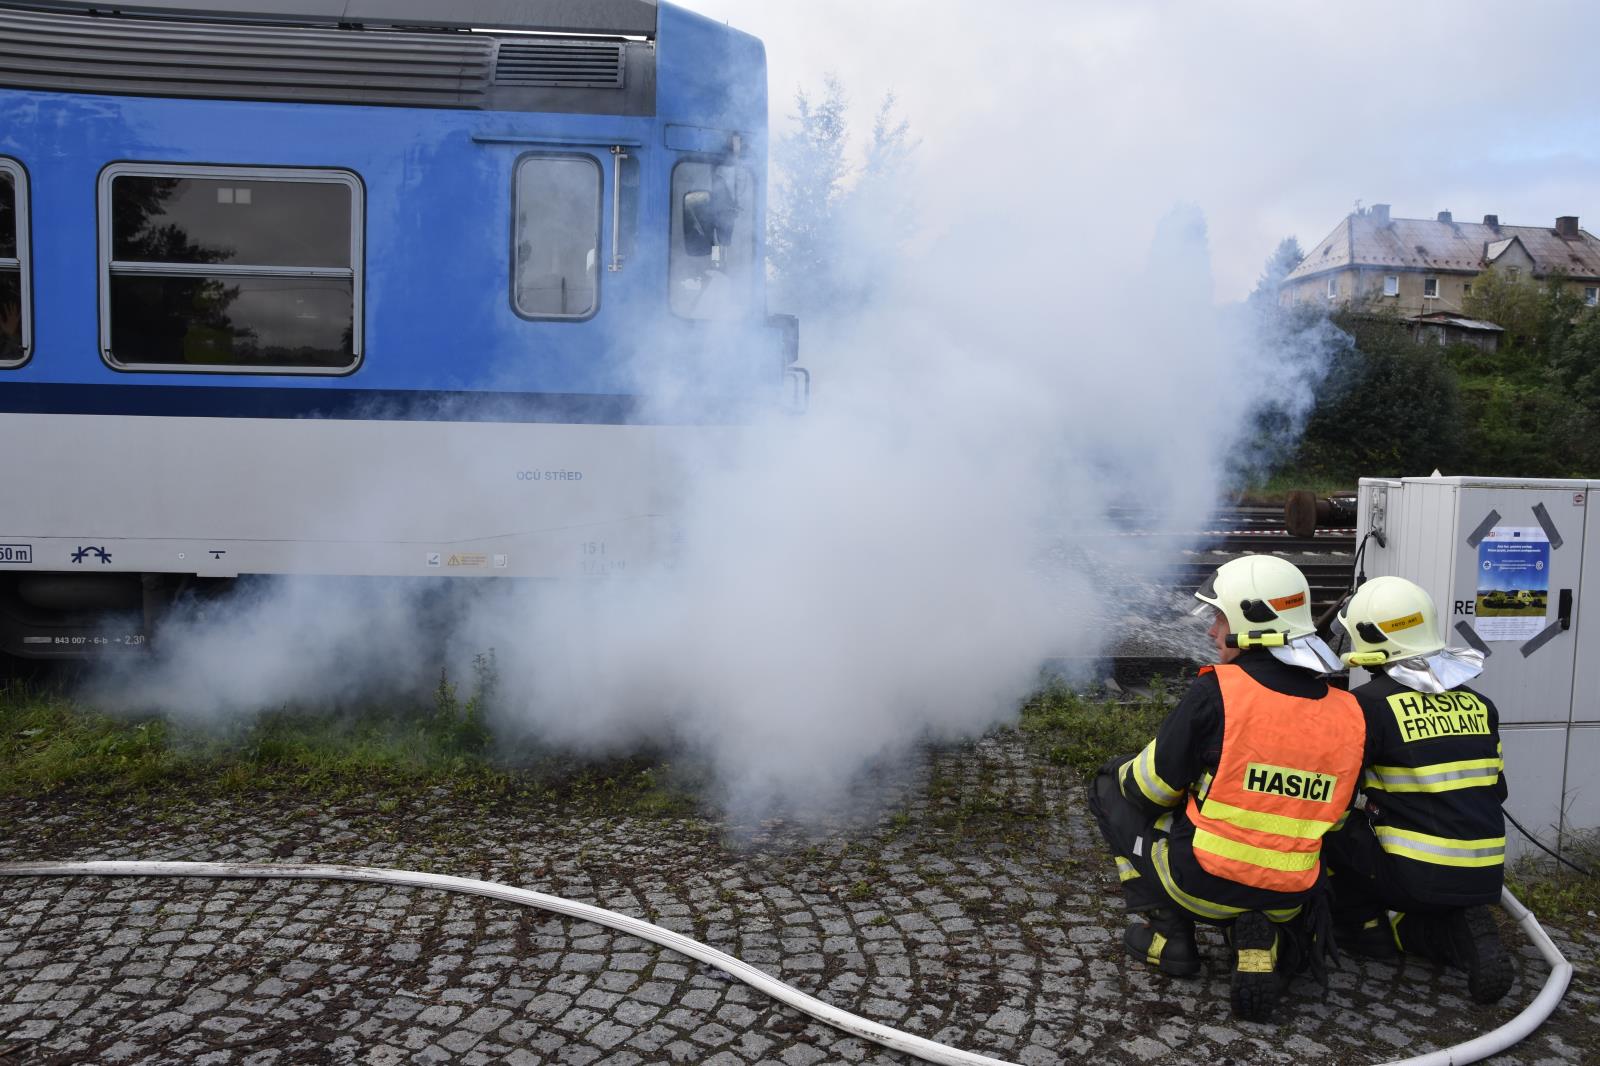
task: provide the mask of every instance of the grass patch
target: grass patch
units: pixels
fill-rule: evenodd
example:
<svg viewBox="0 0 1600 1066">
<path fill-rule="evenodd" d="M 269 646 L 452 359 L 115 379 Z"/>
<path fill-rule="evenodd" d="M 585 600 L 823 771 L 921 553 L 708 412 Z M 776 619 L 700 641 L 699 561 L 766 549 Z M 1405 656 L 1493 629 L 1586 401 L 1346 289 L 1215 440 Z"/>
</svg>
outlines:
<svg viewBox="0 0 1600 1066">
<path fill-rule="evenodd" d="M 670 765 L 646 756 L 600 762 L 575 760 L 566 753 L 496 744 L 486 713 L 493 691 L 493 658 L 480 657 L 470 693 L 464 697 L 452 679 L 442 674 L 430 700 L 398 705 L 345 707 L 332 710 L 286 707 L 226 725 L 190 723 L 157 717 L 131 718 L 107 715 L 81 706 L 62 692 L 0 682 L 0 798 L 68 793 L 94 798 L 194 799 L 262 792 L 293 792 L 324 800 L 364 799 L 389 814 L 442 788 L 454 799 L 490 804 L 519 797 L 580 804 L 612 812 L 674 817 L 693 813 L 693 801 Z"/>
<path fill-rule="evenodd" d="M 1338 477 L 1290 469 L 1276 472 L 1263 482 L 1243 487 L 1237 491 L 1236 496 L 1241 504 L 1271 505 L 1283 505 L 1292 491 L 1309 490 L 1320 498 L 1335 495 L 1354 495 L 1358 489 L 1357 479 Z"/>
<path fill-rule="evenodd" d="M 1544 923 L 1574 929 L 1592 928 L 1600 912 L 1600 877 L 1582 874 L 1541 855 L 1526 855 L 1506 871 L 1506 881 L 1512 892 Z M 1565 850 L 1566 859 L 1590 871 L 1600 872 L 1600 834 Z"/>
<path fill-rule="evenodd" d="M 1149 697 L 1119 700 L 1077 692 L 1059 683 L 1053 683 L 1028 701 L 1022 709 L 1020 728 L 1053 764 L 1068 766 L 1087 776 L 1113 757 L 1135 753 L 1149 742 L 1175 701 L 1159 678 L 1151 684 Z"/>
<path fill-rule="evenodd" d="M 256 787 L 311 787 L 341 781 L 462 777 L 491 781 L 500 774 L 485 758 L 489 737 L 478 698 L 460 701 L 450 680 L 442 676 L 431 706 L 363 707 L 318 714 L 288 706 L 229 726 L 186 723 L 157 717 L 123 718 L 84 709 L 62 693 L 11 685 L 0 689 L 0 787 L 13 795 L 31 795 L 69 788 L 90 793 L 118 793 L 161 785 L 205 783 L 222 792 Z"/>
</svg>

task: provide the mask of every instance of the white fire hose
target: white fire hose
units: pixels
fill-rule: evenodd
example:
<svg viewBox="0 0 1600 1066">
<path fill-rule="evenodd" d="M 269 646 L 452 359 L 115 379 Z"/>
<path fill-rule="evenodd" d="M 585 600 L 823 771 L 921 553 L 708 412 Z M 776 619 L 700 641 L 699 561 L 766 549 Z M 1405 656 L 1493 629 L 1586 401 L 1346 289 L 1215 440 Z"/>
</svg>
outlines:
<svg viewBox="0 0 1600 1066">
<path fill-rule="evenodd" d="M 442 890 L 477 895 L 554 912 L 590 922 L 661 945 L 720 970 L 776 1000 L 840 1030 L 940 1066 L 1013 1066 L 1003 1060 L 957 1049 L 845 1012 L 779 981 L 741 960 L 670 930 L 627 915 L 529 890 L 482 880 L 410 871 L 332 864 L 199 862 L 179 861 L 0 862 L 0 876 L 142 876 L 340 880 Z M 1477 1061 L 1504 1050 L 1531 1033 L 1554 1011 L 1570 980 L 1572 969 L 1534 917 L 1506 888 L 1501 901 L 1553 968 L 1537 998 L 1510 1022 L 1465 1043 L 1392 1063 L 1386 1066 L 1453 1066 Z"/>
<path fill-rule="evenodd" d="M 1540 925 L 1533 913 L 1523 906 L 1507 887 L 1502 887 L 1501 903 L 1553 968 L 1538 996 L 1519 1014 L 1498 1028 L 1458 1045 L 1395 1062 L 1388 1066 L 1454 1066 L 1478 1061 L 1500 1052 L 1531 1034 L 1554 1011 L 1570 982 L 1573 968 Z"/>
</svg>

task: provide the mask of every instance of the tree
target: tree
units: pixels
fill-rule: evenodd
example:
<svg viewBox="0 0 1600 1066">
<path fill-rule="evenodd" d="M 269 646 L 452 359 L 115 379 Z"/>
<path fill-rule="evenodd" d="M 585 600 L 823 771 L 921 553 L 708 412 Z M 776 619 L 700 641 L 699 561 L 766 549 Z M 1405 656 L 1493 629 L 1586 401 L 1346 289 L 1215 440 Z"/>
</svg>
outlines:
<svg viewBox="0 0 1600 1066">
<path fill-rule="evenodd" d="M 822 94 L 816 101 L 803 89 L 796 91 L 796 127 L 780 139 L 775 158 L 776 168 L 770 217 L 769 260 L 779 305 L 800 310 L 817 297 L 831 298 L 831 293 L 817 293 L 816 286 L 827 278 L 838 251 L 835 218 L 849 172 L 845 152 L 848 140 L 847 97 L 835 73 L 824 75 Z"/>
<path fill-rule="evenodd" d="M 1464 459 L 1475 473 L 1515 476 L 1592 476 L 1600 466 L 1600 317 L 1566 283 L 1566 277 L 1558 271 L 1540 281 L 1489 271 L 1480 276 L 1463 308 L 1468 314 L 1494 322 L 1505 330 L 1498 351 L 1489 354 L 1469 347 L 1452 348 L 1449 356 L 1460 380 L 1466 426 Z"/>
<path fill-rule="evenodd" d="M 1576 399 L 1600 414 L 1600 313 L 1590 308 L 1579 317 L 1560 348 L 1553 355 L 1553 368 L 1557 382 Z"/>
<path fill-rule="evenodd" d="M 1460 391 L 1465 429 L 1461 460 L 1463 468 L 1480 475 L 1503 476 L 1592 477 L 1600 466 L 1600 429 L 1594 408 L 1548 382 L 1498 373 L 1461 377 Z"/>
<path fill-rule="evenodd" d="M 1251 302 L 1277 302 L 1279 290 L 1284 280 L 1304 260 L 1304 253 L 1294 235 L 1282 239 L 1264 265 L 1263 270 L 1250 297 Z"/>
<path fill-rule="evenodd" d="M 1404 323 L 1394 316 L 1341 311 L 1332 320 L 1352 338 L 1353 345 L 1335 354 L 1315 407 L 1308 420 L 1295 465 L 1300 471 L 1335 477 L 1410 475 L 1454 467 L 1461 457 L 1461 403 L 1456 377 L 1436 346 L 1413 341 Z"/>
<path fill-rule="evenodd" d="M 911 139 L 909 121 L 897 114 L 895 95 L 887 94 L 879 107 L 860 167 L 853 166 L 848 158 L 851 136 L 847 118 L 848 98 L 836 75 L 825 75 L 820 97 L 797 90 L 795 128 L 781 138 L 776 153 L 769 235 L 769 263 L 775 306 L 805 314 L 843 314 L 860 307 L 883 282 L 915 228 L 915 208 L 906 188 L 917 143 Z"/>
<path fill-rule="evenodd" d="M 1565 280 L 1557 275 L 1543 288 L 1531 278 L 1490 269 L 1474 278 L 1472 293 L 1463 300 L 1463 311 L 1469 316 L 1499 325 L 1505 331 L 1501 341 L 1501 349 L 1508 353 L 1538 352 L 1552 326 L 1551 315 L 1560 313 Z"/>
<path fill-rule="evenodd" d="M 885 96 L 876 114 L 860 180 L 849 195 L 851 213 L 862 227 L 874 229 L 879 236 L 898 249 L 908 241 L 915 229 L 915 209 L 906 187 L 911 176 L 913 155 L 920 142 L 911 140 L 909 121 L 896 113 L 897 97 L 891 92 Z"/>
</svg>

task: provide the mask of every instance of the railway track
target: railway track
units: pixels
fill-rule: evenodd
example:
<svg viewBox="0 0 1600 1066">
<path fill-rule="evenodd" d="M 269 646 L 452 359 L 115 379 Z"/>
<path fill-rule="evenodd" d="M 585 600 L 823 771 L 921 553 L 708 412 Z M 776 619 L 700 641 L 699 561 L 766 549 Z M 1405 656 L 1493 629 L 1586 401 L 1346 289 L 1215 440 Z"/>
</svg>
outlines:
<svg viewBox="0 0 1600 1066">
<path fill-rule="evenodd" d="M 1136 544 L 1143 559 L 1168 557 L 1153 570 L 1158 580 L 1178 590 L 1193 591 L 1219 565 L 1243 554 L 1270 553 L 1289 559 L 1307 575 L 1315 599 L 1330 602 L 1341 596 L 1350 583 L 1356 548 L 1355 529 L 1321 529 L 1306 537 L 1288 531 L 1281 508 L 1253 506 L 1224 509 L 1209 517 L 1202 529 L 1185 531 L 1153 528 L 1148 516 L 1126 511 L 1113 514 L 1110 537 L 1088 538 L 1075 542 L 1091 554 L 1097 554 L 1089 542 L 1096 541 L 1113 549 L 1106 554 L 1115 555 L 1114 545 L 1106 545 L 1106 541 Z"/>
<path fill-rule="evenodd" d="M 1183 560 L 1167 572 L 1173 575 L 1175 587 L 1197 588 L 1214 568 L 1229 559 L 1249 553 L 1270 553 L 1284 556 L 1303 571 L 1311 587 L 1314 614 L 1337 602 L 1350 588 L 1355 560 L 1356 532 L 1354 528 L 1320 529 L 1305 537 L 1288 531 L 1282 508 L 1242 507 L 1220 512 L 1196 548 L 1184 554 Z"/>
<path fill-rule="evenodd" d="M 1222 510 L 1210 517 L 1204 529 L 1187 532 L 1141 529 L 1141 516 L 1128 512 L 1115 516 L 1118 529 L 1105 541 L 1136 541 L 1146 565 L 1139 576 L 1109 581 L 1114 595 L 1125 602 L 1144 605 L 1138 615 L 1150 629 L 1135 628 L 1113 643 L 1108 655 L 1092 662 L 1069 657 L 1052 660 L 1051 668 L 1071 678 L 1095 678 L 1138 691 L 1152 676 L 1182 677 L 1189 674 L 1210 655 L 1206 641 L 1177 622 L 1150 625 L 1150 620 L 1179 614 L 1193 592 L 1223 563 L 1246 554 L 1273 553 L 1295 564 L 1306 576 L 1311 593 L 1313 615 L 1318 617 L 1341 600 L 1351 586 L 1355 563 L 1355 529 L 1316 530 L 1311 536 L 1296 536 L 1286 528 L 1282 508 L 1241 507 Z M 1086 555 L 1096 555 L 1094 548 L 1083 545 Z"/>
</svg>

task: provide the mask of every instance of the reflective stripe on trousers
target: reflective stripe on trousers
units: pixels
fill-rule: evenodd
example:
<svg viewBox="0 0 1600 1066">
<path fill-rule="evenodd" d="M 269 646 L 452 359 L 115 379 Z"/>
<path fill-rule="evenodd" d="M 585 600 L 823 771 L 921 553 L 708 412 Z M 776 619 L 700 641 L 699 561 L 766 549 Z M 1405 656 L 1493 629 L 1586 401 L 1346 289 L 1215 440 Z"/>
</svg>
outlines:
<svg viewBox="0 0 1600 1066">
<path fill-rule="evenodd" d="M 1213 902 L 1193 895 L 1183 890 L 1176 882 L 1171 873 L 1168 852 L 1168 840 L 1161 839 L 1156 841 L 1151 850 L 1151 859 L 1162 886 L 1168 896 L 1191 913 L 1214 922 L 1230 921 L 1245 913 L 1247 909 Z M 1290 921 L 1301 912 L 1301 906 L 1262 911 L 1272 922 L 1279 923 Z"/>
</svg>

